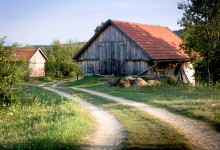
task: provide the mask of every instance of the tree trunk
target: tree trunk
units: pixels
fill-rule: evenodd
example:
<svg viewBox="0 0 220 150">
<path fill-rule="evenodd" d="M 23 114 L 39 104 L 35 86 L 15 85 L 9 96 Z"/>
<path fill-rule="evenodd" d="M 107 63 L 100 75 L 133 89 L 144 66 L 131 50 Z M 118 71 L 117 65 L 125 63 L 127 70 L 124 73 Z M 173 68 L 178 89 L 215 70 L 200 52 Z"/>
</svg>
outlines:
<svg viewBox="0 0 220 150">
<path fill-rule="evenodd" d="M 209 63 L 207 66 L 207 85 L 209 89 L 210 87 L 210 76 Z"/>
<path fill-rule="evenodd" d="M 210 88 L 210 69 L 209 56 L 209 52 L 207 55 L 207 87 Z"/>
</svg>

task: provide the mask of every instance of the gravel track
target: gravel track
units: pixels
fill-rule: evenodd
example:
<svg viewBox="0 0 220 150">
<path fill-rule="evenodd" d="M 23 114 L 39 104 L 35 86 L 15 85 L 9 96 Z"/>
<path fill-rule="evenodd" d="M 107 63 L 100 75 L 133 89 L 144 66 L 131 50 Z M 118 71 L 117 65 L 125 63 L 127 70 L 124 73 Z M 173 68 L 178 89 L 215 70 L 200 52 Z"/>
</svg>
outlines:
<svg viewBox="0 0 220 150">
<path fill-rule="evenodd" d="M 85 92 L 102 97 L 112 100 L 116 101 L 124 105 L 126 105 L 133 106 L 150 114 L 168 123 L 177 131 L 186 137 L 193 146 L 199 149 L 216 150 L 220 150 L 220 133 L 219 133 L 206 124 L 206 123 L 187 118 L 176 114 L 174 114 L 163 109 L 157 108 L 143 103 L 137 102 L 114 96 L 108 95 L 110 94 L 101 93 L 96 91 L 85 89 L 72 87 L 73 89 Z"/>
<path fill-rule="evenodd" d="M 90 149 L 94 150 L 105 149 L 119 149 L 121 148 L 121 144 L 123 140 L 125 137 L 123 131 L 123 130 L 120 125 L 118 120 L 112 115 L 100 107 L 87 102 L 81 98 L 75 97 L 71 95 L 53 88 L 49 87 L 43 87 L 47 84 L 42 84 L 38 86 L 45 88 L 44 89 L 57 93 L 61 96 L 65 97 L 74 101 L 86 108 L 90 110 L 92 115 L 95 117 L 97 124 L 96 130 L 92 134 L 87 136 L 84 140 L 85 140 L 86 145 L 82 145 L 83 150 L 84 149 Z M 55 83 L 51 86 L 54 87 L 56 86 L 60 83 Z"/>
</svg>

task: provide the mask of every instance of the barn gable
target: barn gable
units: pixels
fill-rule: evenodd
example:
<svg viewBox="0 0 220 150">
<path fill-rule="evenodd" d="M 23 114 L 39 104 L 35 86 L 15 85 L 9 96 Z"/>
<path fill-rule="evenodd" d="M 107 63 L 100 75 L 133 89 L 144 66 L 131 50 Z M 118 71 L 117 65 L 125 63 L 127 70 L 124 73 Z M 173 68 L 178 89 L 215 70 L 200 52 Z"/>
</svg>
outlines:
<svg viewBox="0 0 220 150">
<path fill-rule="evenodd" d="M 96 74 L 136 74 L 148 68 L 148 61 L 152 60 L 152 57 L 138 45 L 134 42 L 116 26 L 111 23 L 106 23 L 102 29 L 77 53 L 73 59 L 75 59 L 79 61 L 83 61 L 83 68 L 87 68 Z M 84 75 L 88 71 L 84 70 Z"/>
<path fill-rule="evenodd" d="M 177 73 L 175 70 L 179 73 L 181 69 L 178 68 L 182 63 L 191 61 L 190 60 L 189 56 L 179 49 L 179 44 L 181 44 L 182 40 L 166 27 L 156 26 L 134 23 L 112 20 L 108 20 L 103 26 L 84 46 L 73 58 L 73 60 L 80 61 L 82 62 L 83 74 L 91 73 L 96 74 L 101 74 L 105 75 L 110 74 L 138 75 L 153 75 L 159 72 L 155 69 L 162 70 L 163 74 L 171 76 Z"/>
</svg>

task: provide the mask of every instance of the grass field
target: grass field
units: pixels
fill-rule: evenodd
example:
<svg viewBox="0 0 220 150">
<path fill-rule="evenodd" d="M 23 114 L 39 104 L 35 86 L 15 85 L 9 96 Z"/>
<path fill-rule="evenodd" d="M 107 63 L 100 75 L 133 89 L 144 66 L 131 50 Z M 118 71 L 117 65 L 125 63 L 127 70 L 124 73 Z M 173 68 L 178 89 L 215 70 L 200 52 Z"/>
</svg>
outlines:
<svg viewBox="0 0 220 150">
<path fill-rule="evenodd" d="M 123 149 L 179 149 L 188 149 L 192 146 L 189 146 L 187 140 L 181 135 L 177 133 L 166 123 L 158 120 L 147 113 L 139 110 L 135 108 L 128 106 L 121 105 L 113 101 L 90 94 L 73 90 L 69 88 L 60 88 L 58 89 L 82 98 L 93 104 L 98 105 L 104 108 L 109 111 L 116 116 L 119 120 L 122 126 L 126 132 L 126 139 L 123 143 Z"/>
<path fill-rule="evenodd" d="M 211 88 L 209 89 L 205 87 L 194 87 L 187 85 L 172 86 L 167 84 L 155 85 L 144 87 L 121 88 L 117 87 L 108 87 L 105 83 L 114 77 L 110 76 L 107 77 L 87 77 L 83 79 L 74 82 L 66 83 L 66 86 L 74 86 L 86 88 L 98 91 L 125 98 L 137 101 L 155 105 L 159 107 L 163 107 L 173 112 L 189 117 L 200 120 L 206 121 L 211 125 L 215 127 L 220 132 L 220 90 L 215 88 Z"/>
<path fill-rule="evenodd" d="M 30 150 L 39 149 L 78 149 L 82 143 L 82 138 L 91 131 L 94 125 L 94 121 L 92 117 L 89 112 L 77 104 L 70 100 L 61 97 L 51 92 L 45 90 L 41 88 L 29 85 L 24 85 L 23 90 L 19 94 L 21 98 L 21 102 L 13 104 L 11 107 L 4 107 L 0 109 L 0 149 L 32 149 Z"/>
</svg>

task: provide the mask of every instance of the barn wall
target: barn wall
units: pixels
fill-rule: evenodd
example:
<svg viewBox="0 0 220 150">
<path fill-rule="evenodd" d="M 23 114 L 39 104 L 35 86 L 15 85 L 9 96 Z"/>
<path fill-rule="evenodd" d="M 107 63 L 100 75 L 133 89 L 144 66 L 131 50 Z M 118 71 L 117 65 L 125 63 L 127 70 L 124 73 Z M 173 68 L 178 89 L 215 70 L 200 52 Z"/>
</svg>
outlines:
<svg viewBox="0 0 220 150">
<path fill-rule="evenodd" d="M 193 86 L 195 83 L 195 79 L 193 75 L 194 75 L 194 70 L 192 65 L 191 62 L 160 62 L 162 63 L 158 63 L 158 65 L 153 69 L 148 72 L 148 76 L 154 77 L 157 76 L 163 76 L 163 75 L 171 77 L 176 76 L 184 82 L 186 83 L 190 82 Z"/>
<path fill-rule="evenodd" d="M 114 26 L 110 25 L 90 44 L 87 49 L 83 51 L 78 60 L 82 61 L 83 62 L 83 66 L 86 67 L 90 68 L 94 73 L 99 74 L 137 74 L 147 69 L 148 67 L 148 61 L 150 60 L 146 53 L 143 53 L 141 49 L 134 44 L 136 43 L 131 42 L 128 38 L 117 29 Z M 86 74 L 87 71 L 82 72 Z"/>
<path fill-rule="evenodd" d="M 161 62 L 163 63 L 158 63 L 156 67 L 155 68 L 150 70 L 148 74 L 150 76 L 156 76 L 154 75 L 162 76 L 164 75 L 172 77 L 173 75 L 174 77 L 176 66 L 177 68 L 177 63 L 167 62 Z"/>
<path fill-rule="evenodd" d="M 45 66 L 46 60 L 42 55 L 40 52 L 41 51 L 37 51 L 32 57 L 30 60 L 29 67 L 31 70 L 30 77 L 38 77 L 45 76 Z"/>
<path fill-rule="evenodd" d="M 185 73 L 189 80 L 191 84 L 195 85 L 195 79 L 194 75 L 195 71 L 193 67 L 191 62 L 184 62 L 182 65 L 182 67 L 185 72 Z"/>
<path fill-rule="evenodd" d="M 97 60 L 86 60 L 82 62 L 83 69 L 84 68 L 86 68 L 90 70 L 95 72 L 95 73 L 99 72 L 98 68 L 99 70 L 99 61 Z M 83 72 L 83 75 L 89 74 L 91 73 L 85 70 L 83 70 L 82 74 Z"/>
</svg>

